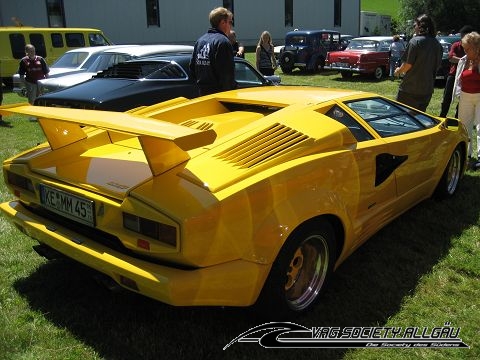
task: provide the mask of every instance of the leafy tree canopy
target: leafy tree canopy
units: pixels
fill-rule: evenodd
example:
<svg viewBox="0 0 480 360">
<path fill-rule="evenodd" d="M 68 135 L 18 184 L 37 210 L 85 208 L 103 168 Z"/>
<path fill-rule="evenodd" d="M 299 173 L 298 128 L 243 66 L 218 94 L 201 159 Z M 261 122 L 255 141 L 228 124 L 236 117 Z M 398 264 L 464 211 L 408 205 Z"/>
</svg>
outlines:
<svg viewBox="0 0 480 360">
<path fill-rule="evenodd" d="M 410 25 L 412 20 L 424 13 L 432 17 L 436 26 L 436 30 L 447 34 L 452 31 L 457 32 L 462 27 L 467 24 L 472 26 L 478 31 L 480 31 L 480 0 L 399 0 L 400 6 L 399 22 L 404 25 L 406 33 L 410 33 L 414 30 Z"/>
</svg>

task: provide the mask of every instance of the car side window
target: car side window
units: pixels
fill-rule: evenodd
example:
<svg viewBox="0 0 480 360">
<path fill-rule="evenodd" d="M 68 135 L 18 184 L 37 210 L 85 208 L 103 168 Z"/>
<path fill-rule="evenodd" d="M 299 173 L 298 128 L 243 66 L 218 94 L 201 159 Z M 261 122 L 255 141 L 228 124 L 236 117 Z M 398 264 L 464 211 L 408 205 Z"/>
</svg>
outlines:
<svg viewBox="0 0 480 360">
<path fill-rule="evenodd" d="M 325 115 L 341 123 L 347 127 L 351 131 L 354 136 L 359 142 L 363 141 L 372 140 L 373 136 L 367 132 L 365 128 L 364 128 L 351 116 L 345 111 L 339 107 L 340 106 L 335 105 L 326 112 Z"/>
<path fill-rule="evenodd" d="M 85 45 L 85 40 L 83 34 L 84 33 L 66 33 L 65 35 L 66 41 L 66 45 L 69 47 L 84 47 Z"/>
<path fill-rule="evenodd" d="M 433 118 L 427 115 L 397 104 L 378 98 L 374 98 L 357 101 L 352 101 L 345 104 L 361 117 L 382 137 L 388 137 L 423 130 L 435 126 L 438 122 Z"/>
<path fill-rule="evenodd" d="M 251 83 L 262 84 L 263 82 L 261 78 L 259 78 L 257 74 L 251 69 L 249 67 L 247 64 L 240 62 L 235 62 L 235 80 L 240 83 Z"/>
<path fill-rule="evenodd" d="M 186 79 L 187 75 L 181 67 L 175 63 L 171 62 L 167 63 L 159 63 L 147 64 L 142 67 L 142 71 L 144 75 L 148 75 L 147 78 L 150 79 L 164 79 L 169 80 L 182 79 Z"/>
</svg>

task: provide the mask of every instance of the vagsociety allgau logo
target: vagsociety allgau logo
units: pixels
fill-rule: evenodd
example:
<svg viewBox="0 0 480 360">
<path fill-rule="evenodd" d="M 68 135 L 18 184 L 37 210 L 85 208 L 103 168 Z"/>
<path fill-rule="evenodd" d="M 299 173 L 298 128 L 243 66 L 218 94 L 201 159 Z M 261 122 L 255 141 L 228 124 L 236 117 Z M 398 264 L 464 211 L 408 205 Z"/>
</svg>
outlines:
<svg viewBox="0 0 480 360">
<path fill-rule="evenodd" d="M 270 322 L 252 328 L 239 335 L 223 348 L 223 351 L 235 343 L 249 342 L 257 343 L 266 348 L 437 348 L 470 348 L 459 338 L 461 327 L 453 327 L 448 322 L 439 327 L 320 327 L 313 327 L 309 328 L 292 322 Z"/>
</svg>

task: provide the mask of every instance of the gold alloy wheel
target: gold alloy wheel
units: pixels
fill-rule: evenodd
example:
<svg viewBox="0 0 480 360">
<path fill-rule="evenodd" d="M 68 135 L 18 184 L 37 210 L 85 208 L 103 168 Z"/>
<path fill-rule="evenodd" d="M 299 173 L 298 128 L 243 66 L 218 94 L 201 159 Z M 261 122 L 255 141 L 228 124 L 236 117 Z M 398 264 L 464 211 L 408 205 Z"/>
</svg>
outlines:
<svg viewBox="0 0 480 360">
<path fill-rule="evenodd" d="M 295 310 L 302 310 L 309 306 L 317 297 L 324 283 L 329 267 L 329 250 L 328 243 L 323 236 L 317 234 L 310 236 L 303 241 L 297 249 L 294 254 L 287 269 L 285 285 L 285 295 L 290 307 Z"/>
</svg>

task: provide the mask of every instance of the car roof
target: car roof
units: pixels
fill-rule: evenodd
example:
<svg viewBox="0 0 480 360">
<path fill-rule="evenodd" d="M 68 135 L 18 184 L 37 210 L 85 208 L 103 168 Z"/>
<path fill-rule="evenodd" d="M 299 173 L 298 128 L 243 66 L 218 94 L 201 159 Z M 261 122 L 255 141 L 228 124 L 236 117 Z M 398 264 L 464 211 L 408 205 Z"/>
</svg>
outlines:
<svg viewBox="0 0 480 360">
<path fill-rule="evenodd" d="M 187 53 L 193 53 L 193 46 L 187 45 L 161 44 L 156 45 L 144 45 L 128 47 L 125 47 L 120 50 L 118 49 L 114 49 L 105 51 L 105 53 L 121 53 L 128 54 L 134 57 L 140 57 L 145 56 L 162 53 L 182 52 Z"/>
<path fill-rule="evenodd" d="M 65 52 L 68 53 L 81 53 L 86 52 L 90 54 L 97 53 L 120 48 L 127 48 L 129 47 L 140 46 L 140 45 L 129 44 L 131 45 L 110 45 L 98 46 L 86 47 L 76 48 Z"/>
<path fill-rule="evenodd" d="M 352 39 L 352 41 L 355 40 L 362 40 L 379 41 L 383 41 L 392 40 L 393 42 L 393 37 L 391 36 L 370 36 L 366 37 L 357 37 Z"/>
<path fill-rule="evenodd" d="M 456 35 L 450 35 L 448 36 L 438 36 L 436 37 L 439 42 L 447 42 L 452 44 L 453 43 L 460 40 L 461 38 L 460 36 Z"/>
<path fill-rule="evenodd" d="M 210 98 L 218 98 L 219 101 L 232 101 L 237 103 L 250 102 L 275 106 L 288 106 L 296 104 L 300 106 L 294 109 L 299 109 L 302 107 L 309 107 L 334 100 L 345 101 L 350 99 L 354 99 L 370 97 L 378 97 L 378 94 L 356 90 L 307 86 L 277 85 L 279 86 L 248 88 L 240 89 L 221 93 L 217 93 L 207 96 Z"/>
<path fill-rule="evenodd" d="M 322 33 L 338 33 L 339 35 L 339 31 L 334 30 L 322 29 L 320 30 L 295 30 L 287 32 L 286 36 L 291 35 L 296 35 L 294 34 L 301 35 L 313 34 Z"/>
<path fill-rule="evenodd" d="M 130 60 L 123 63 L 114 65 L 115 66 L 121 66 L 121 64 L 136 63 L 159 62 L 175 62 L 183 68 L 189 76 L 189 65 L 191 57 L 191 54 L 179 53 L 175 54 L 168 54 L 166 53 L 162 55 L 157 55 L 144 57 Z M 106 72 L 110 69 L 107 69 L 102 72 Z"/>
</svg>

